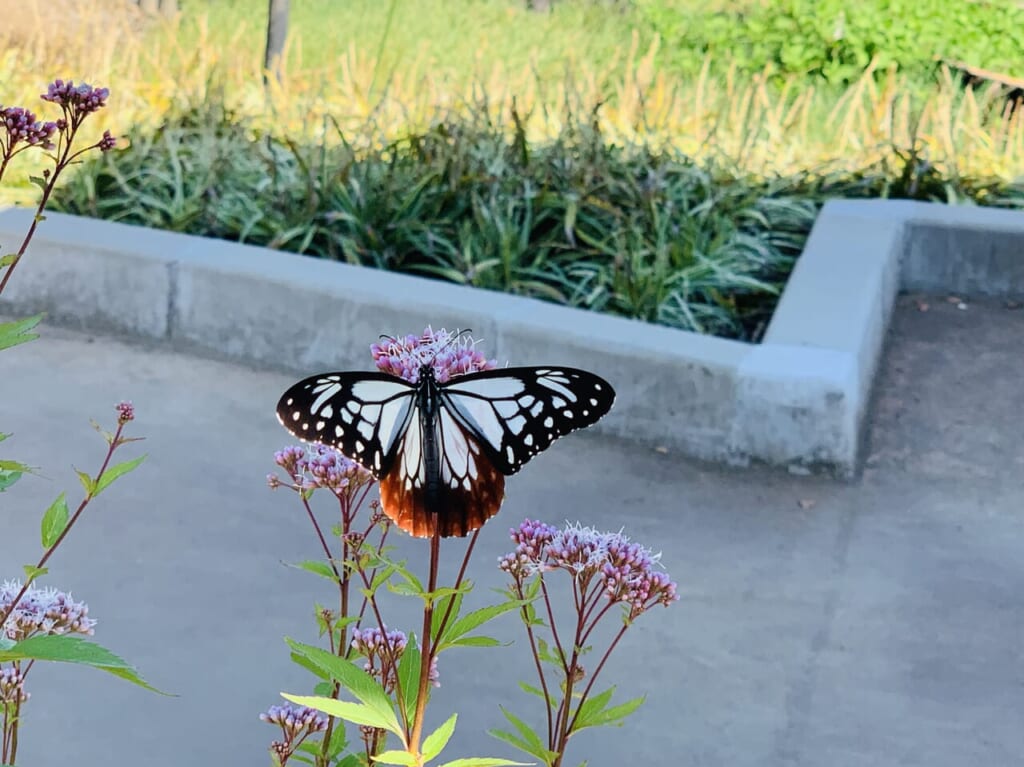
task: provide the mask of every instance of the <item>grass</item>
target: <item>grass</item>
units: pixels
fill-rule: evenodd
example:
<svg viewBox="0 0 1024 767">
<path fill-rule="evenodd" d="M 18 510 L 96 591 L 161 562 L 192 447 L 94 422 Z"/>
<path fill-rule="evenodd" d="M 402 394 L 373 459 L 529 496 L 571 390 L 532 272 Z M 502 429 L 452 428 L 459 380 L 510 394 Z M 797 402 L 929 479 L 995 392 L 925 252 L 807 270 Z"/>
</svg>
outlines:
<svg viewBox="0 0 1024 767">
<path fill-rule="evenodd" d="M 263 0 L 185 1 L 185 14 L 169 20 L 101 14 L 113 0 L 55 0 L 65 6 L 23 0 L 0 33 L 0 71 L 5 103 L 33 104 L 50 74 L 110 85 L 111 107 L 91 127 L 128 132 L 133 148 L 110 163 L 87 166 L 58 203 L 69 210 L 250 242 L 500 289 L 705 332 L 757 340 L 820 203 L 827 196 L 890 196 L 1019 205 L 1011 183 L 1024 163 L 1024 130 L 1020 114 L 1005 115 L 996 91 L 964 92 L 947 71 L 925 88 L 890 73 L 870 72 L 842 92 L 765 72 L 751 78 L 706 60 L 697 77 L 682 77 L 665 64 L 658 40 L 634 25 L 630 9 L 562 0 L 551 15 L 531 13 L 512 0 L 415 0 L 396 0 L 389 27 L 390 2 L 310 0 L 293 4 L 292 37 L 280 82 L 262 87 Z M 79 13 L 72 35 L 45 14 Z M 27 183 L 6 193 L 8 199 L 30 199 Z"/>
</svg>

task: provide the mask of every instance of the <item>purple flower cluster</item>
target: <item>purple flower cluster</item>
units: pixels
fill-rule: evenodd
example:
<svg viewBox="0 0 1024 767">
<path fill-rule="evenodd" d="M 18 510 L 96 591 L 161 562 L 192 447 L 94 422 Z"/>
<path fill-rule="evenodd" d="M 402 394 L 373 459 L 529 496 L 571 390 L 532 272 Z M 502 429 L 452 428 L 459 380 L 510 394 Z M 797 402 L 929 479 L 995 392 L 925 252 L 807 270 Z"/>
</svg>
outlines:
<svg viewBox="0 0 1024 767">
<path fill-rule="evenodd" d="M 372 474 L 359 464 L 349 459 L 333 448 L 318 443 L 307 447 L 299 446 L 289 446 L 275 453 L 275 461 L 288 475 L 300 490 L 326 489 L 340 497 L 347 496 L 374 480 Z M 271 488 L 280 487 L 280 480 L 274 475 L 268 475 L 268 483 Z"/>
<path fill-rule="evenodd" d="M 5 147 L 5 152 L 9 157 L 13 152 L 13 147 L 19 143 L 24 143 L 30 146 L 39 146 L 50 151 L 56 145 L 50 140 L 58 128 L 57 122 L 39 122 L 34 113 L 21 107 L 0 108 L 0 121 L 7 135 L 7 141 Z"/>
<path fill-rule="evenodd" d="M 400 339 L 389 339 L 384 343 L 371 344 L 371 353 L 377 368 L 383 372 L 400 377 L 412 383 L 418 383 L 421 366 L 432 365 L 438 382 L 445 382 L 460 375 L 497 368 L 497 360 L 489 360 L 474 348 L 476 342 L 466 334 L 453 334 L 444 329 L 435 331 L 428 326 L 421 336 L 408 335 Z"/>
<path fill-rule="evenodd" d="M 280 726 L 286 742 L 290 743 L 300 736 L 324 730 L 327 726 L 327 716 L 309 707 L 297 706 L 289 702 L 283 704 L 271 706 L 265 713 L 260 714 L 260 719 L 265 722 Z"/>
<path fill-rule="evenodd" d="M 72 80 L 66 81 L 58 79 L 48 85 L 47 92 L 41 96 L 42 100 L 57 104 L 67 113 L 77 116 L 83 116 L 95 112 L 104 107 L 109 96 L 109 88 L 94 88 L 86 83 L 82 83 L 76 86 Z"/>
<path fill-rule="evenodd" d="M 398 662 L 408 644 L 407 634 L 399 630 L 383 630 L 379 628 L 358 629 L 352 631 L 351 647 L 366 659 L 365 670 L 379 680 L 388 692 L 393 691 L 396 682 Z M 440 687 L 436 656 L 432 660 L 427 679 L 436 687 Z"/>
<path fill-rule="evenodd" d="M 19 641 L 38 634 L 60 635 L 73 633 L 92 635 L 96 621 L 88 616 L 88 606 L 83 602 L 75 602 L 69 594 L 53 589 L 43 589 L 30 587 L 11 611 L 0 630 L 0 634 L 14 641 Z M 19 581 L 6 581 L 0 587 L 0 614 L 6 613 L 23 587 Z"/>
<path fill-rule="evenodd" d="M 578 579 L 585 591 L 591 583 L 598 583 L 604 596 L 613 603 L 623 603 L 629 607 L 630 618 L 634 618 L 657 603 L 667 606 L 678 599 L 677 586 L 664 571 L 656 570 L 660 557 L 638 543 L 632 542 L 621 533 L 607 533 L 577 524 L 570 524 L 560 529 L 527 518 L 517 529 L 510 530 L 516 548 L 499 560 L 499 568 L 509 573 L 518 584 L 535 575 L 554 570 L 565 570 Z"/>
<path fill-rule="evenodd" d="M 13 667 L 7 667 L 5 668 L 0 668 L 0 709 L 5 705 L 20 703 L 27 701 L 30 696 L 24 689 L 24 673 L 18 669 Z"/>
</svg>

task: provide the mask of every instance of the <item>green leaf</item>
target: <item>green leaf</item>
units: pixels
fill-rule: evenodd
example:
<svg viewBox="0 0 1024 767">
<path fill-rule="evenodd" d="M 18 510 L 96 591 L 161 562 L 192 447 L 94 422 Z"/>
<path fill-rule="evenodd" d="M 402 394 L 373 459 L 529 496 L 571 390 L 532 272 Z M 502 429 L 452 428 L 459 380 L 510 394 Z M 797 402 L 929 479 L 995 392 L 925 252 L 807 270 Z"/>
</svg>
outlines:
<svg viewBox="0 0 1024 767">
<path fill-rule="evenodd" d="M 449 719 L 424 739 L 421 751 L 424 762 L 432 760 L 440 754 L 449 741 L 455 729 L 457 718 L 457 714 L 453 714 Z"/>
<path fill-rule="evenodd" d="M 31 467 L 26 464 L 17 461 L 7 460 L 0 460 L 0 471 L 7 471 L 23 473 L 31 473 Z"/>
<path fill-rule="evenodd" d="M 0 257 L 0 268 L 8 266 L 14 263 L 19 259 L 17 253 L 11 253 Z"/>
<path fill-rule="evenodd" d="M 380 713 L 368 705 L 319 696 L 298 696 L 282 693 L 283 698 L 299 705 L 307 706 L 358 725 L 378 728 L 387 730 L 402 738 L 402 733 L 393 714 L 389 717 Z"/>
<path fill-rule="evenodd" d="M 26 639 L 5 650 L 0 650 L 0 662 L 29 659 L 47 661 L 65 662 L 90 666 L 107 672 L 156 693 L 167 695 L 144 681 L 131 666 L 122 659 L 103 647 L 75 636 L 61 635 L 44 635 Z"/>
<path fill-rule="evenodd" d="M 491 735 L 516 747 L 548 764 L 552 761 L 556 754 L 545 747 L 540 738 L 527 724 L 502 706 L 500 706 L 501 711 L 518 732 L 519 736 L 500 730 L 488 730 Z"/>
<path fill-rule="evenodd" d="M 296 642 L 286 637 L 287 643 L 295 653 L 306 658 L 329 674 L 331 678 L 337 681 L 376 714 L 378 718 L 387 724 L 374 724 L 397 734 L 401 732 L 392 703 L 381 685 L 365 671 L 350 661 L 317 647 Z"/>
<path fill-rule="evenodd" d="M 75 469 L 77 475 L 88 497 L 92 497 L 95 492 L 95 481 L 87 474 L 79 470 Z"/>
<path fill-rule="evenodd" d="M 634 712 L 644 701 L 646 697 L 639 697 L 609 708 L 607 706 L 616 688 L 612 687 L 599 694 L 588 699 L 580 706 L 572 732 L 577 732 L 588 727 L 621 724 L 623 719 Z"/>
<path fill-rule="evenodd" d="M 415 637 L 410 637 L 405 650 L 399 659 L 398 670 L 399 683 L 402 694 L 402 703 L 406 721 L 411 722 L 414 716 L 418 697 L 418 684 L 422 658 L 420 649 L 416 646 Z"/>
<path fill-rule="evenodd" d="M 44 314 L 38 314 L 28 318 L 4 323 L 0 323 L 0 349 L 8 348 L 36 339 L 38 334 L 31 332 L 43 318 Z"/>
<path fill-rule="evenodd" d="M 12 435 L 10 434 L 12 433 L 0 433 L 0 442 L 2 442 Z"/>
<path fill-rule="evenodd" d="M 293 566 L 299 569 L 318 575 L 334 582 L 337 582 L 338 578 L 331 566 L 326 562 L 318 560 L 308 560 L 297 563 Z"/>
<path fill-rule="evenodd" d="M 552 697 L 545 694 L 543 690 L 520 680 L 518 684 L 521 689 L 529 694 L 534 695 L 546 701 L 551 708 L 555 708 L 556 704 Z"/>
<path fill-rule="evenodd" d="M 143 455 L 134 459 L 128 460 L 109 468 L 98 477 L 95 487 L 94 496 L 98 496 L 102 491 L 120 477 L 132 471 L 146 459 L 147 455 Z"/>
<path fill-rule="evenodd" d="M 14 471 L 15 472 L 0 471 L 0 492 L 3 492 L 17 482 L 22 476 L 22 472 Z"/>
<path fill-rule="evenodd" d="M 449 624 L 458 619 L 461 609 L 464 594 L 460 592 L 443 597 L 438 600 L 432 615 L 431 636 L 436 643 L 438 640 L 438 633 L 441 622 L 447 611 Z M 448 610 L 451 603 L 451 611 Z"/>
<path fill-rule="evenodd" d="M 41 524 L 41 539 L 43 548 L 48 549 L 56 542 L 67 526 L 69 514 L 63 491 L 44 513 Z"/>
<path fill-rule="evenodd" d="M 527 767 L 529 763 L 521 763 L 499 758 L 479 757 L 470 757 L 457 759 L 446 763 L 438 767 Z"/>
<path fill-rule="evenodd" d="M 523 603 L 517 600 L 510 600 L 503 603 L 486 607 L 472 611 L 455 622 L 445 633 L 445 640 L 453 640 L 459 638 L 482 625 L 507 612 L 522 607 Z"/>
<path fill-rule="evenodd" d="M 373 757 L 373 762 L 390 765 L 398 765 L 402 767 L 416 767 L 417 763 L 416 758 L 408 752 L 395 750 L 389 750 L 381 753 Z"/>
<path fill-rule="evenodd" d="M 485 636 L 473 636 L 469 637 L 463 637 L 445 644 L 443 648 L 460 647 L 490 647 L 501 646 L 502 644 L 499 640 Z M 507 645 L 512 643 L 505 643 Z"/>
<path fill-rule="evenodd" d="M 42 576 L 48 573 L 48 568 L 42 567 L 37 567 L 33 565 L 23 565 L 23 572 L 25 573 L 27 582 L 31 582 L 37 578 Z"/>
</svg>

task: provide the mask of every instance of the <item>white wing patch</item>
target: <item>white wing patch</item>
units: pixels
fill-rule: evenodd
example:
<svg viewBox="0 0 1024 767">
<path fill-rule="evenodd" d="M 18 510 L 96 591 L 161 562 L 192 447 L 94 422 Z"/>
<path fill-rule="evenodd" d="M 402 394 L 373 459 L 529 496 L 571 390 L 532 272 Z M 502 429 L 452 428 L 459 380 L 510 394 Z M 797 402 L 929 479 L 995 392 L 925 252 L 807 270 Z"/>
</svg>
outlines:
<svg viewBox="0 0 1024 767">
<path fill-rule="evenodd" d="M 570 368 L 509 368 L 482 372 L 456 378 L 439 386 L 443 406 L 440 411 L 449 410 L 462 427 L 472 434 L 496 468 L 506 474 L 512 474 L 559 437 L 596 422 L 609 410 L 614 400 L 614 393 L 604 380 L 590 373 Z"/>
</svg>

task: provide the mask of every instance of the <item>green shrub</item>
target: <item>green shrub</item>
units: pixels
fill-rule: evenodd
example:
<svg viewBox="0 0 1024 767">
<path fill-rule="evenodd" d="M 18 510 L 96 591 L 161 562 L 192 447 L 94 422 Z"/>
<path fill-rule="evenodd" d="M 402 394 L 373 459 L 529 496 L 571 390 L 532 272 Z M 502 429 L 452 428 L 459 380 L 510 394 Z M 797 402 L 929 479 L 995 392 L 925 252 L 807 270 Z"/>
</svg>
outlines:
<svg viewBox="0 0 1024 767">
<path fill-rule="evenodd" d="M 711 163 L 698 164 L 674 148 L 611 145 L 593 123 L 569 118 L 556 140 L 538 144 L 528 142 L 521 128 L 510 133 L 482 117 L 439 117 L 430 129 L 399 141 L 375 142 L 372 133 L 346 137 L 328 147 L 303 145 L 255 133 L 222 109 L 205 106 L 171 118 L 155 133 L 139 136 L 115 159 L 85 164 L 54 201 L 56 209 L 129 223 L 233 240 L 523 295 L 689 330 L 748 340 L 759 339 L 823 200 L 832 197 L 906 197 L 951 200 L 992 194 L 993 186 L 948 182 L 915 151 L 897 155 L 898 162 L 853 173 L 805 173 L 789 178 L 753 179 Z"/>
<path fill-rule="evenodd" d="M 927 77 L 935 66 L 935 57 L 965 61 L 977 66 L 1024 75 L 1024 8 L 1012 0 L 862 0 L 853 4 L 844 0 L 765 0 L 702 6 L 697 11 L 692 0 L 637 0 L 640 12 L 662 36 L 679 65 L 692 71 L 708 54 L 721 65 L 733 64 L 744 72 L 756 72 L 771 64 L 778 74 L 812 75 L 838 85 L 854 81 L 873 61 L 881 71 L 893 67 L 913 77 Z"/>
</svg>

